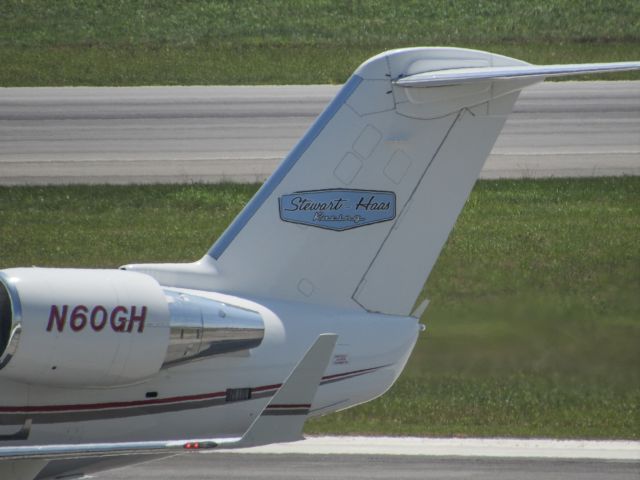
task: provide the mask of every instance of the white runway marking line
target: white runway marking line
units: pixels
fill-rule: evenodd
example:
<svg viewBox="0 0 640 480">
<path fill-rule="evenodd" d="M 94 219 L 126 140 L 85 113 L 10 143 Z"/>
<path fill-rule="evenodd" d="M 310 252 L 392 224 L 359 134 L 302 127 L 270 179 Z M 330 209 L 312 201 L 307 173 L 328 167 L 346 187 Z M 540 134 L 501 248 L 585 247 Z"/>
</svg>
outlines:
<svg viewBox="0 0 640 480">
<path fill-rule="evenodd" d="M 640 441 L 628 441 L 616 440 L 604 441 L 582 440 L 515 439 L 439 438 L 405 437 L 349 437 L 325 436 L 323 437 L 310 437 L 303 441 L 286 444 L 276 444 L 232 451 L 241 454 L 293 454 L 316 455 L 384 455 L 435 456 L 525 458 L 586 459 L 640 461 Z"/>
</svg>

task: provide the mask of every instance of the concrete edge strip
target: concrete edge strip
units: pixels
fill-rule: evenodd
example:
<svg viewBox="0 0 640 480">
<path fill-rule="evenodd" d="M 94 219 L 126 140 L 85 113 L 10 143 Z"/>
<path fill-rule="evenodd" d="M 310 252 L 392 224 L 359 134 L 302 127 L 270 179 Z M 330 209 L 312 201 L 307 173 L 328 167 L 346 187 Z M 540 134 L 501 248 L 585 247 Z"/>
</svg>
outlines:
<svg viewBox="0 0 640 480">
<path fill-rule="evenodd" d="M 309 437 L 303 441 L 286 444 L 276 444 L 233 451 L 240 454 L 293 454 L 316 455 L 393 455 L 447 457 L 452 456 L 469 457 L 583 459 L 640 461 L 640 441 L 609 440 L 605 441 L 581 440 L 517 439 L 493 438 L 433 438 L 411 437 L 350 437 L 324 436 L 322 437 Z"/>
</svg>

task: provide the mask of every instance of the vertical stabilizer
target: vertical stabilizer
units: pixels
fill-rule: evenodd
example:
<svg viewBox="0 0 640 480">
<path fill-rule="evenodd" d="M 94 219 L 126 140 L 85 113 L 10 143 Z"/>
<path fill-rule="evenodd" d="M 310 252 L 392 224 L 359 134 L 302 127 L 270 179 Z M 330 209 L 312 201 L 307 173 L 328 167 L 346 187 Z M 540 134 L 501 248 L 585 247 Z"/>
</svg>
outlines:
<svg viewBox="0 0 640 480">
<path fill-rule="evenodd" d="M 201 261 L 187 266 L 134 266 L 151 274 L 163 283 L 257 297 L 269 297 L 407 316 L 411 310 L 446 240 L 521 89 L 551 76 L 640 69 L 640 62 L 539 66 L 491 53 L 455 48 L 413 48 L 384 52 L 361 65 L 288 156 Z"/>
<path fill-rule="evenodd" d="M 422 48 L 391 51 L 377 56 L 360 66 L 303 138 L 210 251 L 218 271 L 212 289 L 354 308 L 400 315 L 408 315 L 516 99 L 518 90 L 533 80 L 516 80 L 496 89 L 490 80 L 480 84 L 423 89 L 402 87 L 393 82 L 405 76 L 436 69 L 526 64 L 509 58 L 471 50 L 440 48 Z"/>
</svg>

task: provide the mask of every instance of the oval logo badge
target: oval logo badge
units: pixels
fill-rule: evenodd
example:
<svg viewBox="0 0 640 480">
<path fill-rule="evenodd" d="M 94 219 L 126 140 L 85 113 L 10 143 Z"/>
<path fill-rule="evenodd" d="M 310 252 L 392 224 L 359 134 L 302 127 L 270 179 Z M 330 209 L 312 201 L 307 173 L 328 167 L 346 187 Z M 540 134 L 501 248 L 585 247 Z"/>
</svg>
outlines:
<svg viewBox="0 0 640 480">
<path fill-rule="evenodd" d="M 346 189 L 330 189 L 324 190 L 302 191 L 280 196 L 279 201 L 280 218 L 284 221 L 338 231 L 342 231 L 382 222 L 393 220 L 396 215 L 396 199 L 395 192 Z"/>
</svg>

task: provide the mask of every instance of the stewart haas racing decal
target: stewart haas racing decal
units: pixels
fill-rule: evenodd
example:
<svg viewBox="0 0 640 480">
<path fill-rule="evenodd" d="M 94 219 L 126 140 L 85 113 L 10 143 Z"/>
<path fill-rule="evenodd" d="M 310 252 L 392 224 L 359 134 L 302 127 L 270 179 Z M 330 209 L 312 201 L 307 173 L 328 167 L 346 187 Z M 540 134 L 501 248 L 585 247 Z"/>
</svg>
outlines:
<svg viewBox="0 0 640 480">
<path fill-rule="evenodd" d="M 396 200 L 394 192 L 347 189 L 331 189 L 329 190 L 301 191 L 281 196 L 279 200 L 280 219 L 284 221 L 338 231 L 341 231 L 392 220 L 396 217 Z"/>
</svg>

